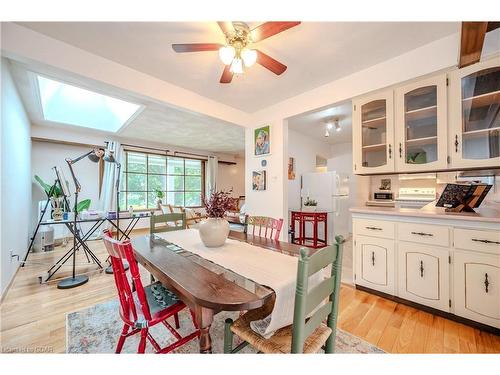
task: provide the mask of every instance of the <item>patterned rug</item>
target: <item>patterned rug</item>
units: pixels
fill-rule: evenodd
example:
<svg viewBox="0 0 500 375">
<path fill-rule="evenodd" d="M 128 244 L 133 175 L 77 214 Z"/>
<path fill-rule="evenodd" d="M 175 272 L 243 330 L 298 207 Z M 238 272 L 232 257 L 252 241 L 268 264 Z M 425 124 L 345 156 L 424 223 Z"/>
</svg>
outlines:
<svg viewBox="0 0 500 375">
<path fill-rule="evenodd" d="M 110 300 L 85 309 L 67 314 L 66 319 L 67 353 L 113 353 L 123 325 L 119 315 L 119 305 L 118 300 Z M 357 337 L 339 329 L 337 330 L 336 353 L 353 353 L 357 354 L 370 353 L 384 353 L 381 349 L 364 341 Z M 212 347 L 213 353 L 223 353 L 224 320 L 229 317 L 234 319 L 238 318 L 238 313 L 230 312 L 221 312 L 214 317 L 214 321 L 211 327 Z M 159 324 L 150 329 L 151 334 L 157 340 L 162 348 L 175 340 L 170 333 L 163 325 Z M 188 311 L 184 309 L 179 315 L 181 327 L 179 331 L 183 336 L 192 332 L 194 328 Z M 135 335 L 126 339 L 122 353 L 136 353 L 139 340 L 139 336 Z M 174 351 L 176 353 L 199 353 L 198 339 L 195 339 Z M 256 353 L 252 347 L 248 346 L 239 353 Z M 146 352 L 152 353 L 153 349 L 148 341 Z M 174 327 L 173 317 L 170 323 Z"/>
</svg>

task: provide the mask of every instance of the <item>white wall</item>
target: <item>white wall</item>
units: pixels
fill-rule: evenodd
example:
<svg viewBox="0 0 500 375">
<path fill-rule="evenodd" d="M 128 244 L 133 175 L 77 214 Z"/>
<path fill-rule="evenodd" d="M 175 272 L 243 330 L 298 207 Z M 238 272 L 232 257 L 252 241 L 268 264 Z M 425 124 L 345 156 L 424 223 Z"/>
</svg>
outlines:
<svg viewBox="0 0 500 375">
<path fill-rule="evenodd" d="M 219 163 L 218 165 L 217 182 L 217 186 L 218 190 L 224 190 L 226 191 L 232 189 L 233 193 L 232 192 L 233 197 L 244 196 L 245 194 L 245 161 L 243 157 L 238 157 L 234 159 L 235 165 L 231 165 Z"/>
<path fill-rule="evenodd" d="M 1 64 L 1 171 L 0 175 L 1 195 L 0 199 L 1 203 L 0 238 L 1 273 L 0 288 L 2 296 L 18 267 L 18 263 L 10 255 L 10 251 L 23 257 L 28 244 L 31 213 L 31 153 L 30 124 L 9 70 L 9 63 L 2 57 Z"/>
<path fill-rule="evenodd" d="M 302 174 L 310 172 L 315 172 L 316 164 L 316 156 L 320 156 L 327 159 L 331 156 L 331 146 L 327 143 L 305 135 L 294 130 L 288 129 L 288 156 L 295 158 L 296 176 L 295 180 L 288 180 L 288 210 L 300 208 L 300 192 L 301 178 Z"/>
</svg>

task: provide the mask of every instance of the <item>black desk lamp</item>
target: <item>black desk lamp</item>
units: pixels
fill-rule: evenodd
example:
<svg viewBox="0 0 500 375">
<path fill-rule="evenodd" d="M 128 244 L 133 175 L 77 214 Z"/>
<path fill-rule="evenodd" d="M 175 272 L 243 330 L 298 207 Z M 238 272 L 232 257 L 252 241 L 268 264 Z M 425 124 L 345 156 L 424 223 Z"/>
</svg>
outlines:
<svg viewBox="0 0 500 375">
<path fill-rule="evenodd" d="M 85 284 L 89 279 L 87 275 L 76 275 L 76 259 L 77 227 L 78 203 L 78 195 L 81 190 L 81 186 L 76 177 L 72 165 L 87 157 L 93 162 L 96 163 L 104 156 L 104 149 L 94 149 L 74 159 L 66 158 L 65 161 L 67 162 L 75 187 L 75 198 L 73 214 L 73 233 L 74 231 L 72 262 L 72 276 L 62 280 L 57 284 L 57 288 L 62 289 L 67 289 L 76 287 Z"/>
</svg>

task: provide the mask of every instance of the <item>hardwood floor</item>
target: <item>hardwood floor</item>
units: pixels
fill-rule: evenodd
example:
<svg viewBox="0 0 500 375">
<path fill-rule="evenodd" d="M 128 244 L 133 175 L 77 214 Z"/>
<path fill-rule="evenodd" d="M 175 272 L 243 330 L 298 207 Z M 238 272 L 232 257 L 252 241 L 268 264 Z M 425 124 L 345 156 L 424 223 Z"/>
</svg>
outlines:
<svg viewBox="0 0 500 375">
<path fill-rule="evenodd" d="M 80 267 L 81 272 L 89 272 L 90 279 L 88 283 L 77 288 L 66 290 L 58 290 L 55 282 L 39 285 L 38 276 L 43 275 L 52 263 L 64 253 L 64 248 L 58 247 L 53 253 L 31 253 L 29 260 L 35 263 L 19 269 L 11 287 L 0 306 L 0 340 L 2 352 L 51 352 L 64 353 L 66 345 L 66 313 L 82 309 L 115 297 L 115 288 L 112 276 L 95 270 L 95 266 L 89 267 Z M 364 292 L 343 284 L 340 297 L 339 320 L 339 328 L 358 336 L 390 353 L 500 353 L 500 337 L 495 335 Z M 91 241 L 90 246 L 103 262 L 107 256 L 102 241 Z M 65 267 L 65 271 L 55 275 L 59 278 L 70 274 L 70 267 Z M 80 253 L 76 261 L 83 264 L 87 259 Z M 145 282 L 149 279 L 146 271 L 143 271 Z M 135 235 L 141 235 L 145 233 L 137 231 Z"/>
</svg>

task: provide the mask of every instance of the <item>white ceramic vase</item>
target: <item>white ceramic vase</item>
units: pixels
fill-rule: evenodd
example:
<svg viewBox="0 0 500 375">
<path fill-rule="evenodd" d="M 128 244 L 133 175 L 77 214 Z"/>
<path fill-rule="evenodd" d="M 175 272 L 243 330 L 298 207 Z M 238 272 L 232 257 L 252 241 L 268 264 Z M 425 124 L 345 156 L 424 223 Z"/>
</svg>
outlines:
<svg viewBox="0 0 500 375">
<path fill-rule="evenodd" d="M 199 231 L 200 237 L 202 241 L 206 247 L 218 247 L 223 246 L 229 234 L 230 229 L 228 221 L 224 219 L 220 218 L 209 218 L 199 223 Z"/>
</svg>

